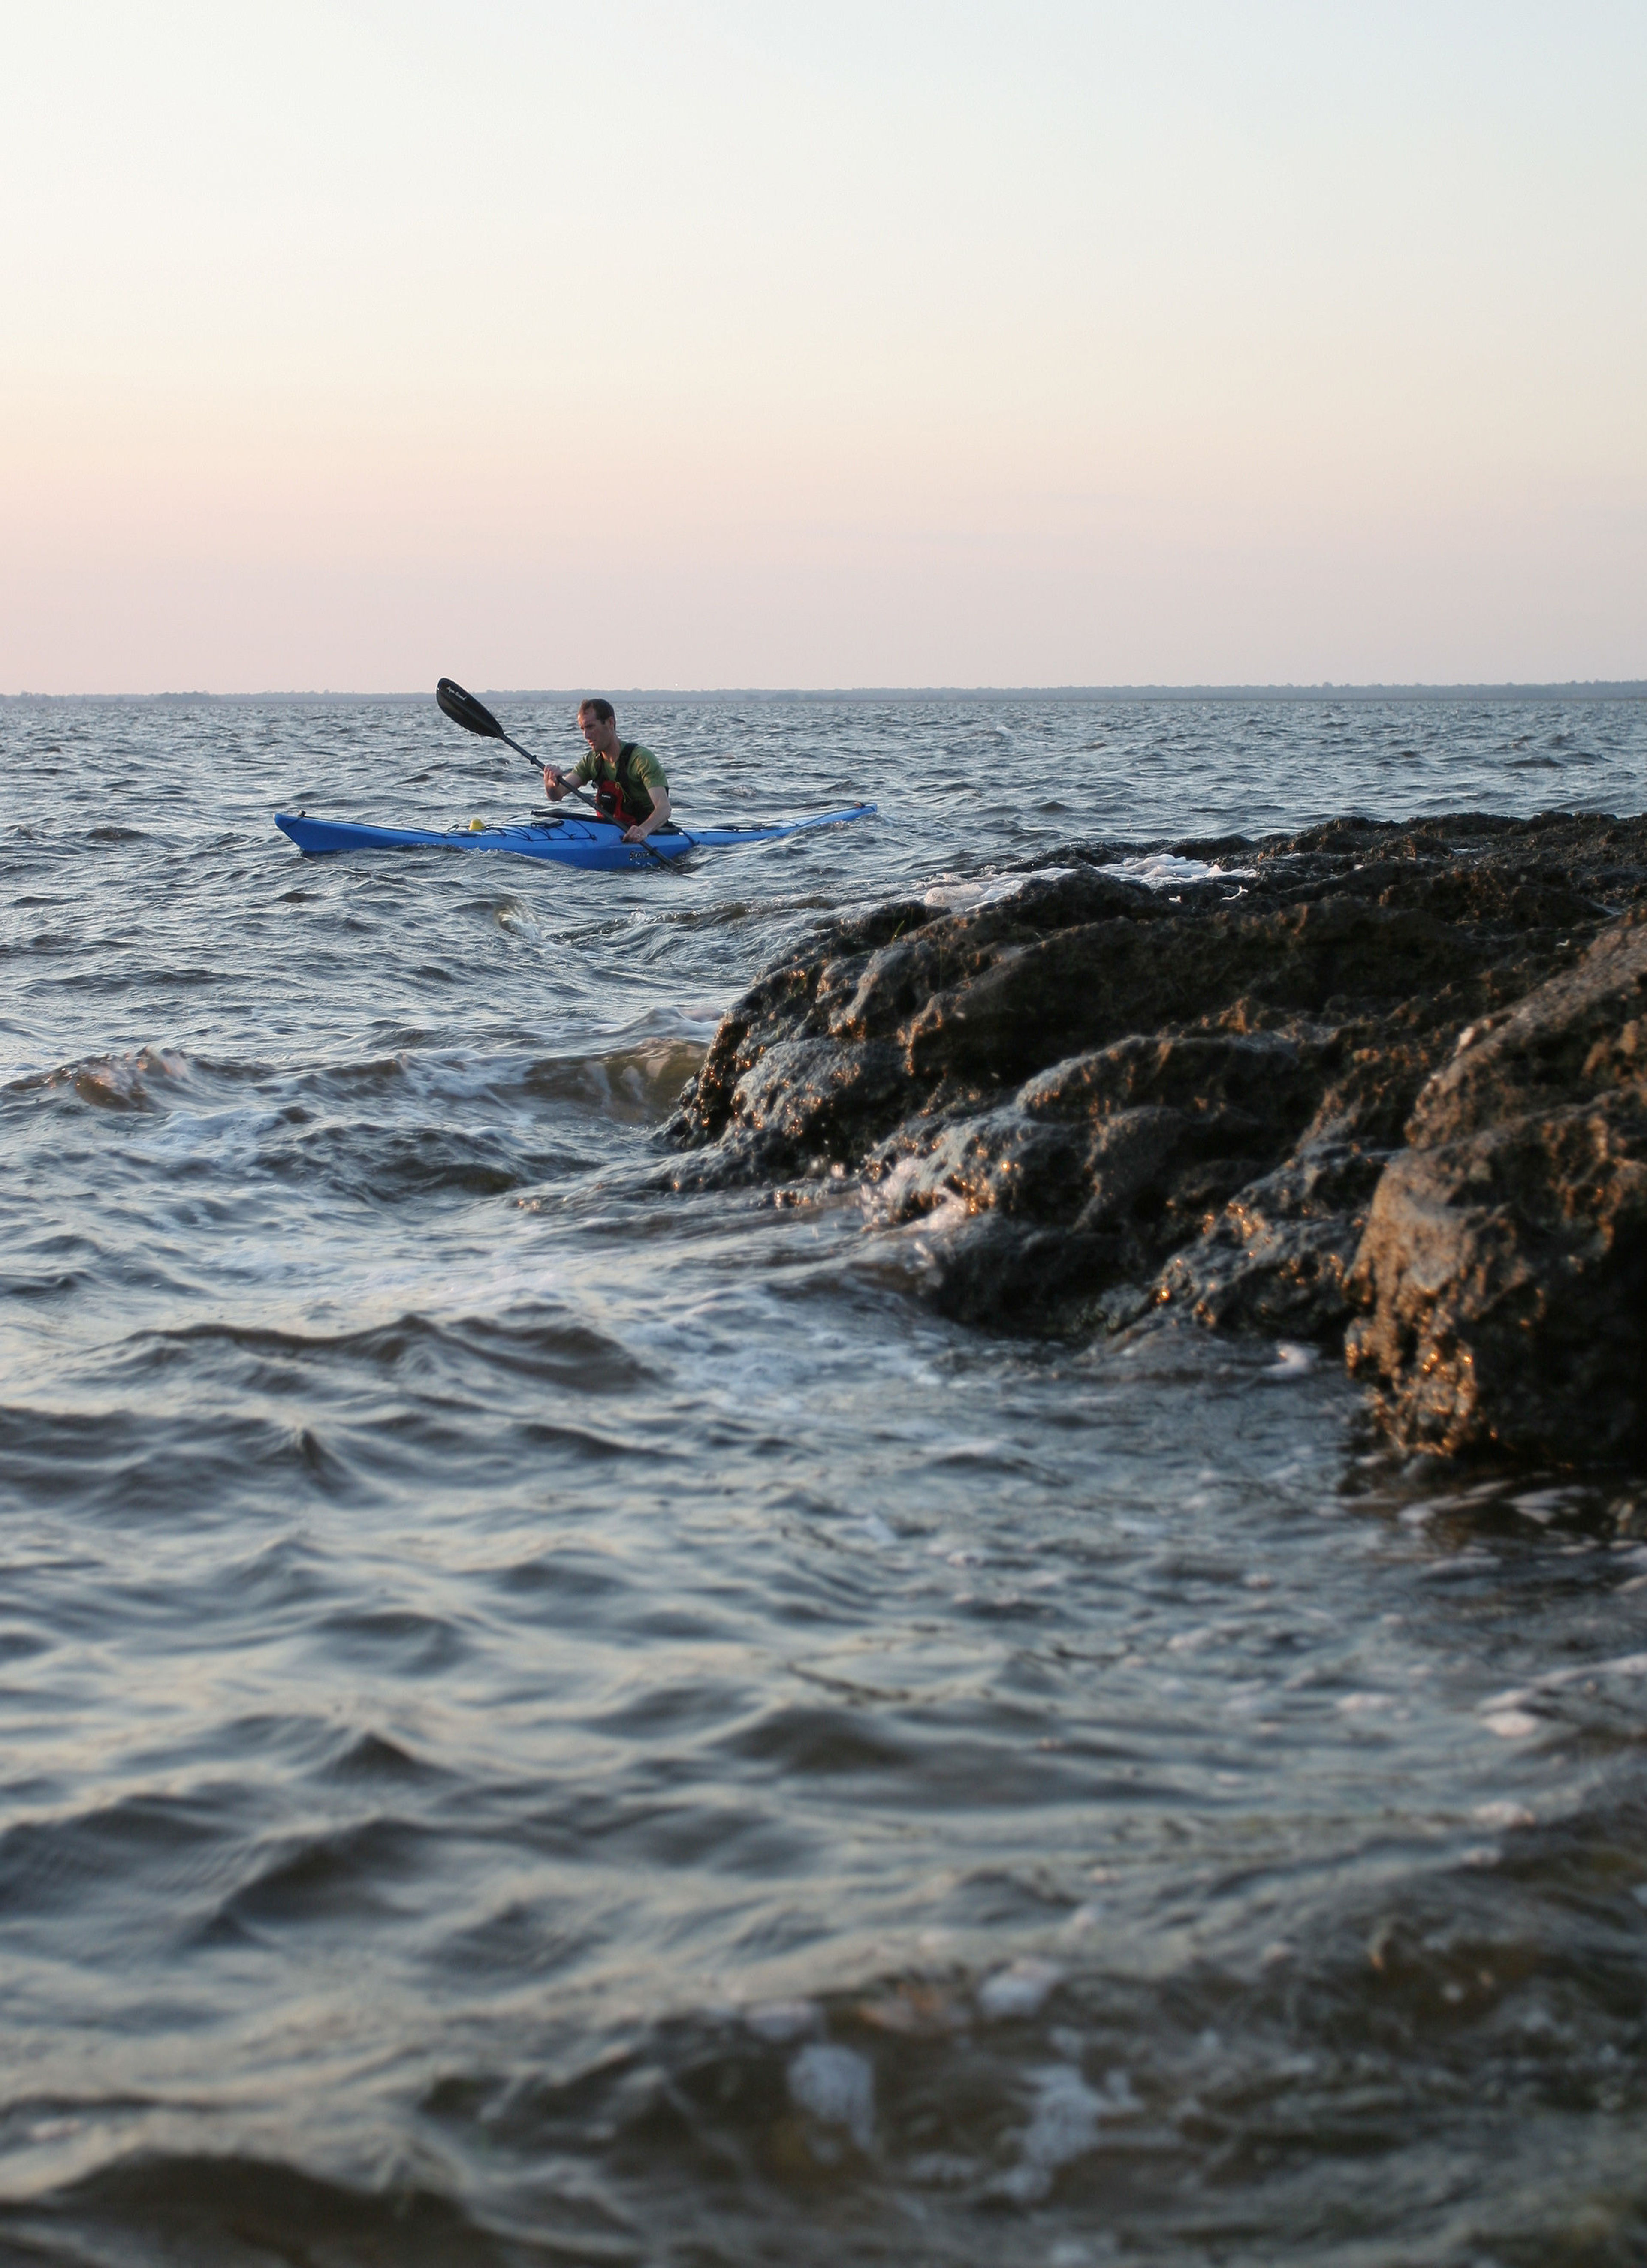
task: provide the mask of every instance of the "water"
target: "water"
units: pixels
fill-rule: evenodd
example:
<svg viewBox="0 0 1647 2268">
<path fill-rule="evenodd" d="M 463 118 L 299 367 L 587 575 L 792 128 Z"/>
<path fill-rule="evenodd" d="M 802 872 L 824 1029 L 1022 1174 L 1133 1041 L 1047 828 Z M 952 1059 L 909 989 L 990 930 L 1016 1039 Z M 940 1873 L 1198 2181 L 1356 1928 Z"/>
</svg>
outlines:
<svg viewBox="0 0 1647 2268">
<path fill-rule="evenodd" d="M 906 703 L 637 706 L 621 720 L 663 754 L 686 822 L 879 796 L 879 821 L 670 873 L 598 878 L 444 853 L 303 864 L 269 823 L 272 807 L 437 823 L 516 814 L 531 785 L 422 704 L 6 704 L 0 1285 L 0 1929 L 4 1945 L 0 2257 L 59 2263 L 1020 2262 L 1601 2263 L 1646 2258 L 1647 1522 L 1611 1487 L 1548 1476 L 1470 1484 L 1383 1460 L 1332 1363 L 1187 1331 L 1126 1352 L 970 1335 L 921 1306 L 919 1236 L 874 1233 L 849 1188 L 803 1205 L 661 1191 L 656 1131 L 729 1000 L 825 909 L 904 889 L 966 890 L 1077 836 L 1135 843 L 1284 827 L 1343 811 L 1641 809 L 1647 787 L 1647 703 Z M 506 721 L 546 754 L 573 749 L 570 717 L 521 705 Z"/>
</svg>

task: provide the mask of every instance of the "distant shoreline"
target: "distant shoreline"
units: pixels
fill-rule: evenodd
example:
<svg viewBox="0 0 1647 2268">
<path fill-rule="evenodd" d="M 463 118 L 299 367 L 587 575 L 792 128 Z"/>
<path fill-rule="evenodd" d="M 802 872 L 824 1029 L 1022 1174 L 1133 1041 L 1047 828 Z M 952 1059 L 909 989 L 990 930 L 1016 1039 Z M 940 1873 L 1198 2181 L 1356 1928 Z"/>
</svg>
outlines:
<svg viewBox="0 0 1647 2268">
<path fill-rule="evenodd" d="M 626 702 L 867 703 L 919 700 L 964 702 L 1185 701 L 1355 702 L 1556 699 L 1647 700 L 1647 680 L 1522 683 L 1393 684 L 1110 685 L 1076 686 L 799 688 L 605 688 L 614 700 Z M 406 706 L 432 701 L 432 690 L 383 692 L 293 690 L 228 694 L 183 691 L 151 694 L 0 694 L 0 705 L 70 703 L 216 704 L 224 706 L 337 702 Z M 558 688 L 479 688 L 489 701 L 575 702 L 588 688 L 580 686 Z"/>
</svg>

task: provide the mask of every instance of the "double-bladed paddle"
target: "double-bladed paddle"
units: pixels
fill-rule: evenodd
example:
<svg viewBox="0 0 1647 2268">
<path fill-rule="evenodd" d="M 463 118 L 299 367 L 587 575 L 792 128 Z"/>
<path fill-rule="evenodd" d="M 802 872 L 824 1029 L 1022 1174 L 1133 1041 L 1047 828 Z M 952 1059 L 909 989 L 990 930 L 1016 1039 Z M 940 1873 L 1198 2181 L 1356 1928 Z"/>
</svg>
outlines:
<svg viewBox="0 0 1647 2268">
<path fill-rule="evenodd" d="M 495 716 L 478 700 L 454 681 L 443 676 L 437 683 L 436 701 L 442 712 L 462 728 L 478 736 L 500 740 L 518 754 L 540 773 L 546 769 L 523 747 L 505 732 Z M 670 862 L 642 838 L 638 845 L 657 864 L 666 869 Z M 568 786 L 567 792 L 591 807 L 590 799 L 576 786 Z"/>
</svg>

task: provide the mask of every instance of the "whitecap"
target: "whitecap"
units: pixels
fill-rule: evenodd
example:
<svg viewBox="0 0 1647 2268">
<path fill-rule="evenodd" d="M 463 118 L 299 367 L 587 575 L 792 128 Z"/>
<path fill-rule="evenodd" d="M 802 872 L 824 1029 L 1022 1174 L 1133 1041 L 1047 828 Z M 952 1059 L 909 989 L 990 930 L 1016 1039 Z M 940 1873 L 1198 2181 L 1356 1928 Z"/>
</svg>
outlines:
<svg viewBox="0 0 1647 2268">
<path fill-rule="evenodd" d="M 1101 1921 L 1103 1910 L 1100 1903 L 1094 1901 L 1082 1904 L 1068 1915 L 1062 1926 L 1062 1934 L 1071 1939 L 1078 1939 L 1095 1928 Z"/>
<path fill-rule="evenodd" d="M 1471 1816 L 1482 1824 L 1503 1829 L 1527 1827 L 1535 1824 L 1535 1815 L 1525 1806 L 1510 1800 L 1500 1799 L 1485 1801 L 1474 1807 Z"/>
<path fill-rule="evenodd" d="M 1459 1574 L 1471 1573 L 1493 1567 L 1496 1564 L 1493 1553 L 1478 1547 L 1469 1547 L 1455 1555 L 1432 1562 L 1419 1571 L 1422 1579 L 1444 1579 Z"/>
<path fill-rule="evenodd" d="M 1581 1682 L 1589 1682 L 1606 1676 L 1637 1677 L 1647 1675 L 1647 1653 L 1638 1653 L 1586 1662 L 1543 1673 L 1524 1686 L 1493 1696 L 1481 1705 L 1485 1712 L 1498 1712 L 1515 1709 L 1521 1702 L 1538 1693 L 1555 1691 Z"/>
<path fill-rule="evenodd" d="M 977 1999 L 980 2013 L 992 2019 L 1027 2018 L 1037 2014 L 1061 1979 L 1064 1972 L 1055 1964 L 1033 1956 L 1016 1961 L 987 1979 L 978 1991 Z"/>
<path fill-rule="evenodd" d="M 1037 2098 L 1023 2146 L 1025 2161 L 1049 2171 L 1073 2161 L 1095 2146 L 1105 2105 L 1073 2068 L 1061 2064 L 1037 2075 Z"/>
<path fill-rule="evenodd" d="M 1048 867 L 1027 873 L 1013 873 L 973 880 L 942 877 L 924 893 L 923 902 L 935 909 L 950 912 L 964 912 L 1019 895 L 1033 882 L 1062 879 L 1080 870 L 1073 868 Z"/>
<path fill-rule="evenodd" d="M 1133 855 L 1097 869 L 1105 874 L 1145 883 L 1148 887 L 1159 890 L 1201 881 L 1246 881 L 1257 879 L 1255 868 L 1227 868 L 1221 865 L 1161 851 Z"/>
<path fill-rule="evenodd" d="M 874 2139 L 874 2073 L 867 2058 L 853 2051 L 834 2044 L 817 2043 L 802 2049 L 787 2067 L 787 2082 L 791 2098 L 798 2107 L 825 2124 L 845 2128 L 860 2150 L 868 2152 Z"/>
<path fill-rule="evenodd" d="M 781 2044 L 817 2031 L 822 2027 L 822 2012 L 815 2002 L 797 1999 L 761 2004 L 744 2011 L 744 2023 L 756 2036 L 774 2044 Z"/>
<path fill-rule="evenodd" d="M 1262 1379 L 1275 1381 L 1290 1381 L 1308 1376 L 1318 1366 L 1319 1350 L 1305 1344 L 1283 1341 L 1276 1343 L 1276 1361 L 1259 1374 Z"/>
</svg>

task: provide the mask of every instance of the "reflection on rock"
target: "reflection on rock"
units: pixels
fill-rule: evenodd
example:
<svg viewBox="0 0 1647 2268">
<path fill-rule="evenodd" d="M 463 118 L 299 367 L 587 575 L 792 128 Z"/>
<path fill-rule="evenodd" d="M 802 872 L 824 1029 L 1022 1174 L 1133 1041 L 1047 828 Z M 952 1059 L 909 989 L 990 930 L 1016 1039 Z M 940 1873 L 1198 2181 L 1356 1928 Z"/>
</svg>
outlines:
<svg viewBox="0 0 1647 2268">
<path fill-rule="evenodd" d="M 1064 847 L 1052 867 L 955 910 L 940 898 L 894 903 L 826 924 L 801 952 L 765 973 L 727 1016 L 671 1125 L 676 1187 L 857 1177 L 878 1226 L 920 1226 L 933 1299 L 958 1318 L 1022 1328 L 1122 1329 L 1163 1308 L 1207 1322 L 1334 1343 L 1350 1323 L 1349 1357 L 1398 1440 L 1447 1451 L 1492 1444 L 1545 1454 L 1639 1446 L 1643 1420 L 1647 1076 L 1642 1041 L 1647 954 L 1647 821 L 1558 816 L 1519 823 L 1471 814 L 1399 827 L 1345 819 L 1292 838 L 1174 846 L 1173 895 L 1114 873 L 1115 845 Z"/>
</svg>

